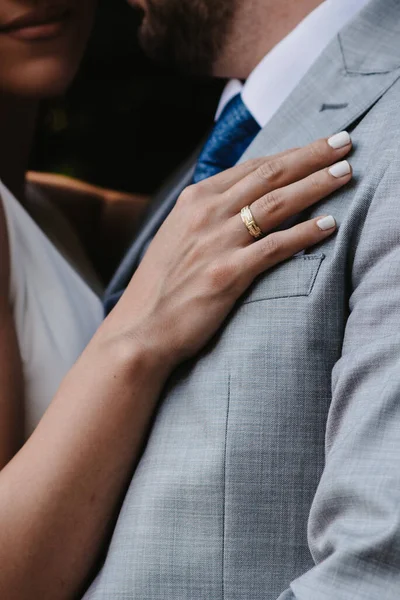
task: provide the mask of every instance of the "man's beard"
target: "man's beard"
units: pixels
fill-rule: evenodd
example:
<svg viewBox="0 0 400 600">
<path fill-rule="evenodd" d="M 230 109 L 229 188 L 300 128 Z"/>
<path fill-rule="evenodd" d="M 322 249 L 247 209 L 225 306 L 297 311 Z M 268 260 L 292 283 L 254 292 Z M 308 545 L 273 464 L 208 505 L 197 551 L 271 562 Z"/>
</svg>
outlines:
<svg viewBox="0 0 400 600">
<path fill-rule="evenodd" d="M 139 34 L 141 45 L 148 56 L 161 63 L 174 65 L 185 71 L 196 74 L 205 75 L 211 74 L 212 68 L 220 53 L 231 25 L 236 0 L 146 0 L 146 7 L 144 19 Z"/>
</svg>

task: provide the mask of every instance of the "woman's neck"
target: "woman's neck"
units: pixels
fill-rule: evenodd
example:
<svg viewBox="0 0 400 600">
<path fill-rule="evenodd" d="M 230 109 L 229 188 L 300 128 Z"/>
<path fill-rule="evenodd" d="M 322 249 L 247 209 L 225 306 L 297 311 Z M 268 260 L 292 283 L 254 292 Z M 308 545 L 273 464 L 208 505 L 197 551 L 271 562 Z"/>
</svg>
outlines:
<svg viewBox="0 0 400 600">
<path fill-rule="evenodd" d="M 4 183 L 22 203 L 24 199 L 25 176 L 28 166 L 29 160 L 35 129 L 38 106 L 36 101 L 7 97 L 0 93 L 0 178 Z"/>
</svg>

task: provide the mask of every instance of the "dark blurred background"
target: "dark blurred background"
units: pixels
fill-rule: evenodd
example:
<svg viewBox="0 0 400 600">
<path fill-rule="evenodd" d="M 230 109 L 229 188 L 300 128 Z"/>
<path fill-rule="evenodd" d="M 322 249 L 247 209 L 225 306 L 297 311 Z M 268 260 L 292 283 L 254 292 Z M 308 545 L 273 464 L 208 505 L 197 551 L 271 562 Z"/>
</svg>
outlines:
<svg viewBox="0 0 400 600">
<path fill-rule="evenodd" d="M 159 67 L 149 62 L 139 49 L 136 38 L 138 18 L 134 10 L 123 0 L 100 0 L 96 25 L 86 57 L 77 80 L 66 96 L 43 107 L 31 169 L 67 174 L 102 186 L 139 193 L 152 193 L 171 171 L 194 149 L 212 124 L 223 82 L 193 80 Z"/>
</svg>

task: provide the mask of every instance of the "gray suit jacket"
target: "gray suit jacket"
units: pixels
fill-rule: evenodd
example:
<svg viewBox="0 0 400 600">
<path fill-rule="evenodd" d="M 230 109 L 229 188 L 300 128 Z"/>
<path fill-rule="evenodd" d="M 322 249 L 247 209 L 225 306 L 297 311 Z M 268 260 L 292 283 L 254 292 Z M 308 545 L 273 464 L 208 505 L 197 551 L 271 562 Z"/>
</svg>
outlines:
<svg viewBox="0 0 400 600">
<path fill-rule="evenodd" d="M 400 3 L 396 0 L 374 0 L 330 45 L 269 125 L 263 130 L 243 158 L 270 154 L 350 127 L 355 144 L 353 184 L 330 197 L 306 215 L 334 214 L 340 225 L 337 235 L 304 255 L 293 258 L 261 277 L 239 303 L 221 332 L 198 359 L 182 367 L 170 381 L 144 453 L 127 493 L 104 565 L 86 595 L 85 600 L 387 600 L 400 599 Z"/>
</svg>

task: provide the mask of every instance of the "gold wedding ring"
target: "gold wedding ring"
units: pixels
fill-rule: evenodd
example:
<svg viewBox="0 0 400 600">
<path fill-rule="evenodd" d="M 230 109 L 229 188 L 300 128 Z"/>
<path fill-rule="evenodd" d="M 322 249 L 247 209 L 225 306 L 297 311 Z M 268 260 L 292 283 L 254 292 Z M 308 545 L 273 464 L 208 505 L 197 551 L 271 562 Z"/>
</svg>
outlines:
<svg viewBox="0 0 400 600">
<path fill-rule="evenodd" d="M 258 239 L 263 236 L 263 232 L 257 224 L 254 218 L 249 206 L 245 206 L 241 211 L 240 215 L 243 222 L 251 236 L 255 239 Z"/>
</svg>

